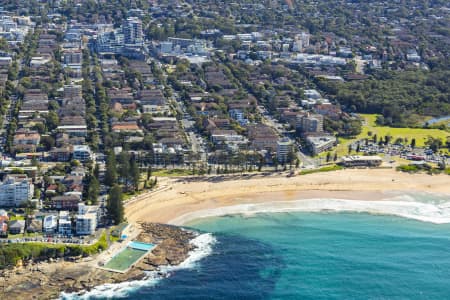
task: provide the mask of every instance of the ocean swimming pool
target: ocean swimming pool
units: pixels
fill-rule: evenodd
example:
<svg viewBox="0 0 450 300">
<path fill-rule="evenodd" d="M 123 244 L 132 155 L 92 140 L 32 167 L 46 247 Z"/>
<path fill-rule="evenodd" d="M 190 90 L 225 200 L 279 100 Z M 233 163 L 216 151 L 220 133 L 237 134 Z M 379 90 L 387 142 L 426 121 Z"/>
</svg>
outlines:
<svg viewBox="0 0 450 300">
<path fill-rule="evenodd" d="M 143 257 L 151 250 L 156 246 L 151 244 L 134 241 L 131 241 L 124 249 L 109 260 L 102 268 L 112 271 L 119 272 L 125 272 Z"/>
<path fill-rule="evenodd" d="M 127 246 L 135 249 L 148 251 L 154 248 L 154 245 L 149 243 L 145 243 L 136 241 L 131 241 Z"/>
</svg>

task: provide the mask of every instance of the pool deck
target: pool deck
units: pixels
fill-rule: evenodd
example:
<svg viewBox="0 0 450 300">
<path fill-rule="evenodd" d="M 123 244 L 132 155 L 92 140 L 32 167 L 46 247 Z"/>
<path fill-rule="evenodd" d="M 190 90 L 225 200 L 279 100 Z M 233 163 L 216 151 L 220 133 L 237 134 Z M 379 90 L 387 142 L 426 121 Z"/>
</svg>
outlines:
<svg viewBox="0 0 450 300">
<path fill-rule="evenodd" d="M 122 245 L 126 246 L 123 247 L 112 256 L 107 260 L 103 266 L 97 266 L 97 268 L 108 271 L 119 273 L 126 273 L 146 256 L 155 248 L 155 245 L 151 244 L 143 243 L 135 241 L 128 241 L 128 242 L 124 244 L 122 241 Z M 118 255 L 119 255 L 127 248 L 134 243 L 147 245 L 148 249 L 143 249 L 139 247 L 130 247 L 132 248 L 143 252 L 143 254 L 132 263 L 124 270 L 114 269 L 105 267 L 105 264 L 106 265 Z"/>
<path fill-rule="evenodd" d="M 134 240 L 140 234 L 141 230 L 133 224 L 129 224 L 123 233 L 126 234 L 127 238 L 121 242 L 117 242 L 113 243 L 107 250 L 99 254 L 96 259 L 92 261 L 92 266 L 101 269 L 106 270 L 106 268 L 104 268 L 100 265 L 101 263 L 105 264 L 110 261 L 113 257 L 122 251 L 127 247 L 128 243 Z M 107 270 L 109 271 L 117 272 L 117 270 Z"/>
</svg>

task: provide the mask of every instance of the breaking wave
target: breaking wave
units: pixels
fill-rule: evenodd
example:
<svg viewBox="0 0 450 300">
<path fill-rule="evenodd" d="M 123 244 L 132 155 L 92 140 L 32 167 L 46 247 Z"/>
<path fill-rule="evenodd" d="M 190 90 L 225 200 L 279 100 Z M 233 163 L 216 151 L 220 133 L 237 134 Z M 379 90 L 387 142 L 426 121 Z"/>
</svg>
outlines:
<svg viewBox="0 0 450 300">
<path fill-rule="evenodd" d="M 386 215 L 393 215 L 425 222 L 440 224 L 450 223 L 450 196 L 421 194 L 416 196 L 408 195 L 402 195 L 375 201 L 320 198 L 303 200 L 287 201 L 279 201 L 251 204 L 244 204 L 197 211 L 183 215 L 169 222 L 175 225 L 182 225 L 197 219 L 237 214 L 250 215 L 260 213 L 295 212 L 320 212 L 324 211 L 339 212 L 356 212 Z"/>
<path fill-rule="evenodd" d="M 143 287 L 150 287 L 156 285 L 161 280 L 170 276 L 174 272 L 181 269 L 188 269 L 195 268 L 199 261 L 212 253 L 212 247 L 216 241 L 215 237 L 209 233 L 199 235 L 189 242 L 196 247 L 190 252 L 186 260 L 184 260 L 181 264 L 174 266 L 160 266 L 157 271 L 146 272 L 146 276 L 143 280 L 139 280 L 110 284 L 104 284 L 96 287 L 88 291 L 83 291 L 76 293 L 61 293 L 60 298 L 62 300 L 70 300 L 74 299 L 78 300 L 87 299 L 111 299 L 124 298 L 128 296 L 130 292 Z"/>
</svg>

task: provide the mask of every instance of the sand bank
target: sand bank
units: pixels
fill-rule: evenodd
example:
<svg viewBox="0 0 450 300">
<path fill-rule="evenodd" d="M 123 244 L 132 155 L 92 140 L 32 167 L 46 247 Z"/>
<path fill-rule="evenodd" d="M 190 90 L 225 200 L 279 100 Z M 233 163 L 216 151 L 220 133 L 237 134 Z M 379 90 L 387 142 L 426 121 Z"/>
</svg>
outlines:
<svg viewBox="0 0 450 300">
<path fill-rule="evenodd" d="M 243 208 L 260 203 L 269 203 L 273 207 L 277 201 L 284 202 L 305 199 L 337 199 L 379 201 L 400 195 L 404 192 L 427 192 L 443 194 L 450 194 L 450 177 L 446 175 L 408 174 L 389 169 L 350 169 L 344 170 L 291 177 L 281 174 L 265 176 L 260 175 L 242 176 L 218 176 L 199 178 L 167 178 L 158 180 L 165 187 L 163 191 L 141 195 L 138 200 L 126 206 L 126 215 L 129 221 L 144 221 L 170 223 L 179 225 L 203 214 L 211 214 L 211 210 L 239 205 Z M 284 203 L 278 205 L 285 206 L 288 204 Z"/>
</svg>

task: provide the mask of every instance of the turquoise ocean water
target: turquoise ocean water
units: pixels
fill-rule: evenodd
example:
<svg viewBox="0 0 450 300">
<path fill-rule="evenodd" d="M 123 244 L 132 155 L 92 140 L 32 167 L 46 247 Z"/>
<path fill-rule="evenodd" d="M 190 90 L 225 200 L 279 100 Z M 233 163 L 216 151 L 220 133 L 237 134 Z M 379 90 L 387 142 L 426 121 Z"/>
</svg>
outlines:
<svg viewBox="0 0 450 300">
<path fill-rule="evenodd" d="M 202 247 L 198 253 L 198 257 L 178 268 L 165 271 L 167 278 L 151 276 L 146 282 L 113 287 L 88 293 L 81 298 L 98 299 L 112 298 L 135 299 L 450 299 L 450 223 L 436 224 L 396 216 L 365 213 L 328 211 L 314 212 L 263 213 L 250 215 L 238 215 L 208 218 L 192 221 L 187 226 L 206 233 L 200 237 Z M 436 204 L 436 211 L 427 206 L 420 213 L 429 216 L 431 209 L 433 217 L 439 215 L 441 221 L 447 212 L 446 196 L 434 197 L 416 195 L 412 202 Z"/>
</svg>

